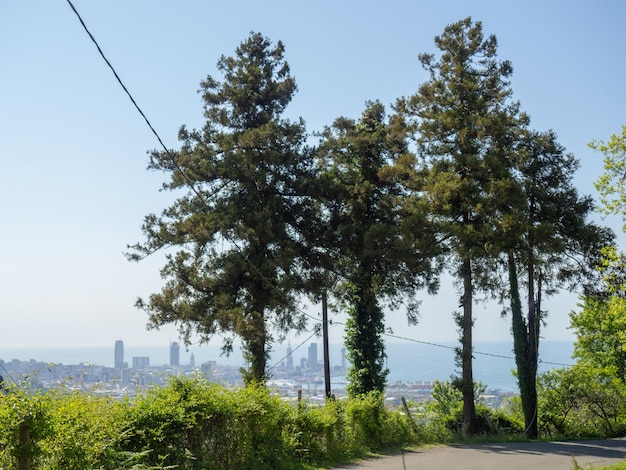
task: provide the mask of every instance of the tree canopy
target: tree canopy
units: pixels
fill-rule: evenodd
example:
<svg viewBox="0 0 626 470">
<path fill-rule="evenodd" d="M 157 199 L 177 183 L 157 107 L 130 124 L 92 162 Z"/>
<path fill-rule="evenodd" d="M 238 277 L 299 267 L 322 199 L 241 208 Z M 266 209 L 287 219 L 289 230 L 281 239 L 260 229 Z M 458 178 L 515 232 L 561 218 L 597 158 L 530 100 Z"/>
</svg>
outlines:
<svg viewBox="0 0 626 470">
<path fill-rule="evenodd" d="M 596 140 L 592 141 L 589 146 L 603 155 L 604 171 L 595 183 L 596 188 L 600 195 L 601 207 L 598 209 L 605 214 L 613 214 L 621 216 L 626 223 L 626 180 L 624 177 L 626 174 L 626 126 L 622 126 L 621 134 L 613 134 L 608 141 Z M 626 233 L 626 224 L 623 229 Z"/>
<path fill-rule="evenodd" d="M 472 369 L 472 308 L 475 290 L 483 288 L 489 277 L 483 262 L 498 254 L 491 253 L 489 247 L 501 240 L 502 212 L 496 210 L 512 185 L 508 170 L 510 153 L 506 143 L 508 134 L 518 121 L 518 104 L 510 101 L 511 91 L 508 80 L 512 72 L 511 63 L 497 60 L 497 42 L 495 36 L 484 37 L 481 23 L 467 18 L 446 27 L 444 33 L 434 38 L 441 55 L 421 54 L 420 60 L 430 77 L 411 98 L 399 100 L 396 109 L 407 118 L 409 128 L 414 128 L 418 154 L 422 159 L 417 174 L 420 179 L 417 189 L 426 197 L 430 214 L 447 252 L 460 286 L 460 306 L 463 312 L 456 314 L 461 336 L 460 364 L 462 371 L 460 387 L 463 392 L 465 431 L 472 435 L 476 428 L 474 387 Z"/>
<path fill-rule="evenodd" d="M 415 319 L 415 306 L 417 290 L 425 286 L 436 288 L 433 259 L 435 251 L 434 234 L 425 216 L 417 228 L 416 214 L 409 218 L 401 187 L 395 179 L 385 177 L 385 170 L 407 149 L 404 137 L 393 132 L 380 102 L 370 102 L 358 121 L 341 117 L 323 132 L 320 146 L 317 153 L 319 169 L 318 199 L 321 205 L 321 224 L 325 229 L 323 248 L 332 260 L 328 267 L 336 275 L 333 290 L 348 312 L 345 342 L 351 367 L 348 373 L 350 393 L 354 395 L 384 390 L 386 371 L 383 339 L 384 321 L 383 298 L 393 307 L 402 299 L 407 300 L 409 319 Z"/>
<path fill-rule="evenodd" d="M 299 294 L 303 283 L 299 257 L 302 226 L 308 222 L 309 205 L 301 187 L 311 171 L 311 156 L 306 144 L 304 121 L 292 122 L 281 116 L 296 91 L 296 83 L 283 56 L 285 47 L 279 42 L 275 45 L 258 33 L 253 33 L 238 47 L 234 56 L 220 58 L 216 67 L 224 77 L 221 82 L 209 76 L 200 84 L 206 122 L 202 129 L 189 131 L 184 125 L 179 131 L 180 151 L 152 151 L 149 169 L 164 171 L 171 176 L 163 189 L 185 193 L 159 216 L 152 214 L 146 217 L 143 228 L 146 241 L 132 246 L 131 259 L 138 260 L 159 250 L 166 251 L 167 261 L 161 272 L 166 283 L 161 292 L 150 296 L 149 300 L 138 299 L 137 305 L 148 312 L 152 328 L 175 322 L 187 342 L 194 333 L 207 342 L 216 332 L 226 335 L 225 349 L 230 350 L 235 335 L 243 339 L 245 358 L 250 365 L 248 379 L 259 381 L 264 378 L 268 352 L 273 339 L 272 331 L 283 333 L 291 329 L 302 329 L 305 323 L 298 309 Z"/>
<path fill-rule="evenodd" d="M 564 147 L 558 143 L 553 132 L 542 133 L 526 131 L 522 133 L 516 147 L 516 164 L 512 173 L 513 180 L 520 186 L 519 198 L 511 199 L 510 214 L 516 221 L 514 230 L 507 235 L 506 245 L 510 285 L 512 328 L 519 386 L 526 424 L 526 433 L 529 438 L 536 438 L 538 434 L 537 387 L 536 382 L 539 357 L 539 345 L 541 324 L 545 321 L 546 314 L 541 307 L 542 295 L 554 293 L 561 288 L 579 286 L 592 277 L 595 267 L 599 261 L 602 247 L 611 242 L 612 234 L 589 220 L 593 207 L 592 197 L 579 195 L 572 181 L 579 164 L 573 155 L 566 153 Z M 518 272 L 524 273 L 527 296 L 525 315 L 519 292 Z"/>
<path fill-rule="evenodd" d="M 465 432 L 476 433 L 475 388 L 472 369 L 474 306 L 478 293 L 510 299 L 518 374 L 527 424 L 537 412 L 536 379 L 543 295 L 588 283 L 602 247 L 611 244 L 612 233 L 587 220 L 594 206 L 590 197 L 579 195 L 571 180 L 579 162 L 560 145 L 554 133 L 529 131 L 529 118 L 512 99 L 510 62 L 498 60 L 496 36 L 484 36 L 481 23 L 468 18 L 450 25 L 434 40 L 439 54 L 420 54 L 419 61 L 430 77 L 411 96 L 398 99 L 389 117 L 380 101 L 367 102 L 359 119 L 340 117 L 320 133 L 317 147 L 310 146 L 303 119 L 292 121 L 283 116 L 297 89 L 284 55 L 284 46 L 253 32 L 230 57 L 222 56 L 217 65 L 221 80 L 209 76 L 200 84 L 206 122 L 200 130 L 179 129 L 180 150 L 151 151 L 149 169 L 169 174 L 163 188 L 177 197 L 160 215 L 147 215 L 142 228 L 146 241 L 133 245 L 128 257 L 136 262 L 161 250 L 167 258 L 161 272 L 165 283 L 161 291 L 136 303 L 148 313 L 150 328 L 175 323 L 187 344 L 196 336 L 203 342 L 218 334 L 224 338 L 224 351 L 230 351 L 235 337 L 241 338 L 248 369 L 243 374 L 247 382 L 264 381 L 271 344 L 290 331 L 303 331 L 307 317 L 298 306 L 305 296 L 333 295 L 348 315 L 345 341 L 350 362 L 349 391 L 353 395 L 385 389 L 384 317 L 387 307 L 407 306 L 408 322 L 417 322 L 418 289 L 437 290 L 440 272 L 446 268 L 455 278 L 461 311 L 453 312 L 460 331 L 458 362 L 462 373 L 456 383 L 463 396 Z M 615 212 L 626 207 L 619 172 L 624 172 L 624 137 L 614 136 L 609 144 L 591 143 L 607 157 L 608 168 L 598 184 L 605 197 L 618 195 L 604 210 Z M 605 274 L 625 279 L 623 266 L 617 269 L 605 251 Z M 502 282 L 503 266 L 510 277 L 508 288 Z M 527 301 L 523 303 L 519 288 L 527 289 Z"/>
</svg>

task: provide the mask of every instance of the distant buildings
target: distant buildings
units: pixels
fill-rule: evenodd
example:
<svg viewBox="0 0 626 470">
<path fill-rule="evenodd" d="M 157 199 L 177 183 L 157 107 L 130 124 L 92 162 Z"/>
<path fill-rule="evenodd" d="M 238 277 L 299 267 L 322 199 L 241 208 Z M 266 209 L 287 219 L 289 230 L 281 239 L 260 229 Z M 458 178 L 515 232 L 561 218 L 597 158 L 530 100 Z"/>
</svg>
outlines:
<svg viewBox="0 0 626 470">
<path fill-rule="evenodd" d="M 170 345 L 170 366 L 175 367 L 176 365 L 176 367 L 180 366 L 180 346 L 178 342 L 171 342 Z"/>
<path fill-rule="evenodd" d="M 133 357 L 132 361 L 132 365 L 133 369 L 144 369 L 150 366 L 150 358 L 146 356 L 140 356 L 138 357 Z"/>
<path fill-rule="evenodd" d="M 311 343 L 308 350 L 308 365 L 310 370 L 314 371 L 318 369 L 319 365 L 317 355 L 317 343 Z"/>
<path fill-rule="evenodd" d="M 116 369 L 121 369 L 127 366 L 124 361 L 124 342 L 120 339 L 115 342 L 114 360 L 114 364 Z"/>
<path fill-rule="evenodd" d="M 287 361 L 286 365 L 288 370 L 293 370 L 294 366 L 293 361 L 293 354 L 291 346 L 289 341 L 287 352 L 287 357 L 286 361 Z"/>
</svg>

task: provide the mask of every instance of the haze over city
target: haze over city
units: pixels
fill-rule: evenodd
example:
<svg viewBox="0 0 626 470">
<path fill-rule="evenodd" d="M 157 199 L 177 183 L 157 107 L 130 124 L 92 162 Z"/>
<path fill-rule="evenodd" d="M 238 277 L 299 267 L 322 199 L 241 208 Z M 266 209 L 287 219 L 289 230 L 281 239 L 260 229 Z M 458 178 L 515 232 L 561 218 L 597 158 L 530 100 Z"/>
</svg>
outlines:
<svg viewBox="0 0 626 470">
<path fill-rule="evenodd" d="M 399 97 L 412 94 L 427 77 L 416 57 L 423 52 L 435 52 L 433 39 L 448 24 L 468 16 L 483 23 L 485 33 L 497 35 L 499 59 L 512 61 L 514 97 L 531 116 L 533 130 L 555 130 L 561 143 L 582 162 L 574 181 L 581 193 L 597 196 L 593 184 L 602 169 L 602 158 L 586 146 L 592 139 L 606 139 L 623 126 L 626 92 L 623 84 L 626 4 L 618 1 L 491 2 L 459 1 L 320 2 L 304 4 L 281 1 L 268 4 L 250 1 L 225 3 L 144 1 L 73 2 L 117 71 L 168 147 L 178 148 L 177 131 L 182 124 L 199 129 L 204 121 L 198 83 L 208 75 L 219 76 L 214 66 L 221 55 L 230 55 L 250 31 L 258 31 L 274 41 L 281 40 L 299 90 L 287 111 L 288 118 L 304 117 L 309 132 L 319 131 L 339 116 L 358 117 L 366 100 L 379 100 L 388 107 Z M 167 344 L 178 339 L 175 327 L 146 332 L 147 315 L 133 307 L 136 298 L 161 290 L 162 254 L 131 264 L 124 257 L 127 245 L 144 240 L 140 230 L 144 215 L 160 212 L 173 201 L 174 194 L 158 191 L 168 175 L 147 172 L 147 151 L 159 145 L 107 67 L 66 2 L 41 1 L 4 3 L 0 8 L 0 63 L 3 69 L 0 79 L 0 138 L 4 178 L 0 190 L 0 216 L 5 223 L 0 238 L 2 346 L 111 346 L 120 337 L 128 345 Z M 454 341 L 458 337 L 451 313 L 458 307 L 458 295 L 445 277 L 439 294 L 431 298 L 423 294 L 420 325 L 408 327 L 403 310 L 388 314 L 387 324 L 397 335 L 427 341 Z M 549 314 L 542 336 L 549 340 L 571 340 L 568 313 L 576 306 L 577 294 L 563 293 L 543 303 Z M 510 320 L 500 318 L 500 307 L 493 302 L 476 306 L 475 341 L 510 340 Z M 331 342 L 341 342 L 343 330 L 337 323 L 330 329 Z M 621 232 L 621 220 L 608 219 L 604 223 Z M 307 311 L 317 317 L 320 307 L 311 305 Z"/>
</svg>

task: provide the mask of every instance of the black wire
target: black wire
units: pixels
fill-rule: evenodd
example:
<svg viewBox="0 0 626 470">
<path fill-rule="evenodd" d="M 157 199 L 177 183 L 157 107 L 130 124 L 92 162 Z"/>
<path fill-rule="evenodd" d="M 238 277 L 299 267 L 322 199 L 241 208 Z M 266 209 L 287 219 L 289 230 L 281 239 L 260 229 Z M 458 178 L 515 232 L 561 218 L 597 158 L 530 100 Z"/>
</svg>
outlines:
<svg viewBox="0 0 626 470">
<path fill-rule="evenodd" d="M 432 342 L 425 341 L 409 338 L 397 335 L 390 333 L 383 333 L 383 336 L 386 336 L 407 341 L 442 348 L 453 350 L 457 350 L 457 347 L 440 344 Z M 510 360 L 515 360 L 515 356 L 508 356 L 499 354 L 483 352 L 479 351 L 473 351 L 473 354 L 500 358 Z M 572 367 L 574 365 L 570 364 L 538 360 L 538 362 L 543 364 L 556 365 L 568 367 Z M 345 324 L 334 320 L 331 322 L 331 326 L 334 323 L 345 326 Z"/>
<path fill-rule="evenodd" d="M 19 385 L 16 380 L 15 380 L 11 374 L 6 368 L 2 362 L 0 362 L 0 367 L 2 367 L 2 368 L 8 376 L 15 384 L 15 385 L 19 386 Z"/>
<path fill-rule="evenodd" d="M 282 358 L 271 367 L 267 370 L 267 373 L 271 372 L 274 369 L 283 361 L 293 354 L 314 336 L 318 334 L 318 330 L 314 329 L 313 333 L 303 341 L 289 353 L 285 356 Z"/>
<path fill-rule="evenodd" d="M 122 81 L 115 69 L 104 54 L 98 43 L 88 28 L 80 15 L 70 0 L 67 0 L 67 2 L 78 18 L 84 29 L 96 47 L 100 55 L 106 63 L 113 73 L 118 82 L 125 92 L 150 129 L 156 137 L 158 141 L 169 155 L 169 151 L 164 144 L 162 140 L 146 116 L 136 102 Z"/>
</svg>

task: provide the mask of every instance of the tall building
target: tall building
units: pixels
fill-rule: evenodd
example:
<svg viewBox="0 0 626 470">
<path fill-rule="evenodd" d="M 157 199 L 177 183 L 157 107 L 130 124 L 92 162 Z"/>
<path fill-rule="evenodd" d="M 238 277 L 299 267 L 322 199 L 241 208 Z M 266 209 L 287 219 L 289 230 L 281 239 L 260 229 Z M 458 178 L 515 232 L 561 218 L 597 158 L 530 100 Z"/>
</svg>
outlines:
<svg viewBox="0 0 626 470">
<path fill-rule="evenodd" d="M 292 370 L 294 368 L 293 359 L 293 352 L 290 343 L 290 341 L 287 348 L 287 351 L 286 366 L 288 370 Z"/>
<path fill-rule="evenodd" d="M 124 345 L 122 340 L 116 340 L 115 345 L 114 361 L 115 367 L 116 368 L 120 369 L 125 367 L 124 360 Z"/>
<path fill-rule="evenodd" d="M 190 368 L 195 368 L 195 357 L 193 353 L 191 353 L 190 358 Z"/>
<path fill-rule="evenodd" d="M 308 359 L 309 369 L 312 370 L 317 370 L 319 365 L 318 363 L 317 354 L 317 343 L 311 343 L 309 347 L 308 354 Z"/>
<path fill-rule="evenodd" d="M 180 366 L 180 346 L 178 342 L 171 342 L 170 345 L 170 366 Z"/>
</svg>

